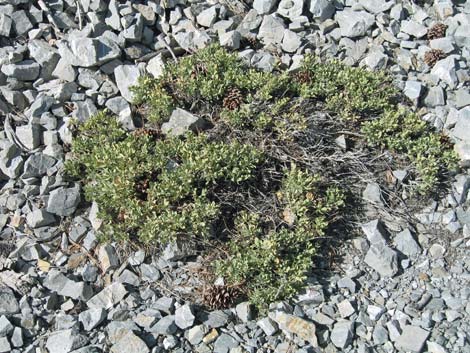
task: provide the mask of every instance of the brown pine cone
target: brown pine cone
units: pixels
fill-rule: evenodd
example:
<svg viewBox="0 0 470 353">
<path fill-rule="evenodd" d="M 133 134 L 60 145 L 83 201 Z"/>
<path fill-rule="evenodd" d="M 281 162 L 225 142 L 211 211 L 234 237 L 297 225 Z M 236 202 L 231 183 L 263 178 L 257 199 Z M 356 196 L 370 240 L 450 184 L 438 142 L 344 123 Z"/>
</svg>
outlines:
<svg viewBox="0 0 470 353">
<path fill-rule="evenodd" d="M 242 94 L 240 90 L 239 89 L 235 87 L 230 89 L 223 100 L 223 107 L 230 110 L 234 110 L 238 108 L 241 104 L 243 100 Z"/>
<path fill-rule="evenodd" d="M 433 67 L 437 62 L 438 61 L 446 57 L 446 55 L 442 50 L 438 49 L 432 49 L 424 54 L 424 61 L 429 67 Z"/>
<path fill-rule="evenodd" d="M 155 139 L 156 139 L 162 136 L 161 135 L 157 130 L 145 128 L 140 128 L 135 130 L 131 133 L 136 137 L 139 137 L 148 136 Z"/>
<path fill-rule="evenodd" d="M 427 33 L 427 38 L 430 40 L 434 39 L 439 38 L 445 37 L 446 33 L 447 25 L 446 25 L 442 23 L 437 23 L 430 28 Z"/>
<path fill-rule="evenodd" d="M 294 76 L 297 81 L 302 84 L 303 83 L 307 83 L 311 82 L 311 77 L 309 72 L 305 71 L 299 71 L 301 72 L 297 72 Z"/>
<path fill-rule="evenodd" d="M 237 300 L 241 295 L 241 291 L 236 287 L 221 286 L 215 285 L 208 288 L 204 295 L 204 304 L 211 309 L 226 309 L 231 307 L 235 304 Z"/>
<path fill-rule="evenodd" d="M 197 63 L 194 68 L 191 74 L 191 76 L 193 79 L 200 75 L 204 75 L 203 76 L 207 74 L 207 70 L 206 66 L 202 63 Z"/>
</svg>

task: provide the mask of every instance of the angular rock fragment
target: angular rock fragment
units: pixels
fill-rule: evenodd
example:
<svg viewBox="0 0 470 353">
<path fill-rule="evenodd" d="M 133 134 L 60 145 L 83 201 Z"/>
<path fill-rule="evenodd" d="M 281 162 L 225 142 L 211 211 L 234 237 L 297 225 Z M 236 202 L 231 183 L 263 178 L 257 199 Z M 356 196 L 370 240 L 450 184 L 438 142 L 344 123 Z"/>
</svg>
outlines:
<svg viewBox="0 0 470 353">
<path fill-rule="evenodd" d="M 80 189 L 78 185 L 74 187 L 70 188 L 61 187 L 52 191 L 50 194 L 46 210 L 50 213 L 60 216 L 69 216 L 73 214 L 77 208 L 77 207 L 80 202 Z"/>
<path fill-rule="evenodd" d="M 403 328 L 403 331 L 396 341 L 396 347 L 405 351 L 410 351 L 416 353 L 422 352 L 427 339 L 430 333 L 422 328 L 415 326 L 408 325 Z"/>
<path fill-rule="evenodd" d="M 290 333 L 296 334 L 298 336 L 302 339 L 310 342 L 313 346 L 317 346 L 316 327 L 314 323 L 298 317 L 278 311 L 270 314 L 270 318 L 278 324 L 280 329 Z"/>
<path fill-rule="evenodd" d="M 120 65 L 114 69 L 114 73 L 117 87 L 118 87 L 121 94 L 128 102 L 132 103 L 134 98 L 134 94 L 130 91 L 130 87 L 134 86 L 138 83 L 138 79 L 141 74 L 139 67 L 134 65 Z"/>
<path fill-rule="evenodd" d="M 126 289 L 122 283 L 116 282 L 105 288 L 97 294 L 87 301 L 87 306 L 90 308 L 100 308 L 109 309 L 121 301 L 128 293 Z"/>
<path fill-rule="evenodd" d="M 348 8 L 340 12 L 337 12 L 335 17 L 338 22 L 342 36 L 352 38 L 364 36 L 370 28 L 375 22 L 375 17 L 367 12 L 363 11 L 353 11 Z"/>
<path fill-rule="evenodd" d="M 184 135 L 188 131 L 195 131 L 204 129 L 207 125 L 205 120 L 192 114 L 191 113 L 180 108 L 176 108 L 172 113 L 168 122 L 162 124 L 162 132 L 167 135 L 173 136 L 177 136 Z M 166 258 L 168 261 L 169 259 L 167 256 Z"/>
<path fill-rule="evenodd" d="M 398 258 L 397 253 L 386 245 L 372 245 L 364 258 L 364 262 L 372 268 L 377 272 L 383 277 L 393 277 L 398 271 Z"/>
</svg>

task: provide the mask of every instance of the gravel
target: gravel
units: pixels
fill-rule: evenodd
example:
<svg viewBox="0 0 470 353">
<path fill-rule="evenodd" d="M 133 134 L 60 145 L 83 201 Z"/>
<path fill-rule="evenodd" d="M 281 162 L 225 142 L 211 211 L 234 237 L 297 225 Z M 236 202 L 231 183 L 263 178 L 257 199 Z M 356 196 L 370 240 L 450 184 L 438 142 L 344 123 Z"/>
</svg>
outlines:
<svg viewBox="0 0 470 353">
<path fill-rule="evenodd" d="M 446 0 L 430 2 L 383 0 L 331 1 L 264 0 L 244 1 L 212 1 L 49 1 L 6 0 L 0 4 L 0 120 L 5 123 L 8 111 L 11 128 L 0 132 L 0 352 L 43 352 L 53 353 L 144 352 L 314 352 L 469 352 L 469 344 L 470 212 L 469 190 L 470 142 L 470 101 L 468 68 L 470 64 L 470 3 Z M 408 209 L 390 204 L 386 190 L 373 179 L 364 184 L 361 199 L 365 210 L 360 233 L 351 241 L 348 233 L 336 249 L 340 259 L 333 268 L 318 264 L 308 278 L 307 287 L 291 300 L 271 305 L 269 312 L 258 315 L 247 301 L 229 310 L 206 311 L 187 297 L 203 285 L 192 275 L 202 259 L 191 243 L 171 243 L 155 257 L 140 248 L 124 253 L 118 243 L 98 243 L 101 224 L 97 204 L 86 204 L 81 187 L 64 177 L 63 168 L 73 136 L 73 119 L 83 122 L 105 107 L 114 113 L 127 131 L 139 128 L 131 88 L 144 73 L 159 78 L 166 62 L 188 50 L 196 50 L 214 42 L 236 52 L 249 64 L 269 73 L 278 66 L 295 72 L 305 53 L 312 53 L 324 59 L 336 58 L 349 64 L 390 73 L 410 108 L 454 143 L 463 168 L 450 176 L 451 183 L 434 201 Z M 178 135 L 207 128 L 204 118 L 193 115 L 189 109 L 176 109 L 162 129 L 165 134 Z M 440 49 L 447 55 L 430 68 L 422 59 L 429 49 Z M 448 26 L 444 37 L 428 40 L 427 31 L 438 21 Z M 412 170 L 391 170 L 396 188 L 407 183 Z M 336 140 L 348 154 L 348 136 L 344 134 Z"/>
</svg>

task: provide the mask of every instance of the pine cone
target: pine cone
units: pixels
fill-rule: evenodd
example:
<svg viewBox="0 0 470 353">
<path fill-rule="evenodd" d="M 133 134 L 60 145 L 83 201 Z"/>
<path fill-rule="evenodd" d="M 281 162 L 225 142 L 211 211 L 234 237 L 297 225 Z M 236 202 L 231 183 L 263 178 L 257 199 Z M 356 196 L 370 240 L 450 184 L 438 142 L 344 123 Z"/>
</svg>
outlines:
<svg viewBox="0 0 470 353">
<path fill-rule="evenodd" d="M 157 139 L 162 136 L 161 135 L 157 130 L 145 128 L 140 128 L 135 130 L 131 133 L 136 137 L 139 137 L 148 136 L 155 139 Z"/>
<path fill-rule="evenodd" d="M 234 110 L 238 108 L 241 104 L 243 100 L 242 94 L 240 90 L 237 88 L 233 88 L 228 91 L 228 92 L 223 100 L 223 107 L 230 110 Z"/>
<path fill-rule="evenodd" d="M 439 38 L 445 37 L 446 33 L 447 25 L 446 25 L 442 23 L 437 23 L 428 30 L 427 34 L 427 38 L 430 40 L 434 39 Z"/>
<path fill-rule="evenodd" d="M 202 63 L 197 63 L 194 68 L 191 74 L 191 76 L 193 79 L 200 75 L 204 75 L 203 76 L 207 74 L 207 70 L 206 66 Z"/>
<path fill-rule="evenodd" d="M 433 67 L 437 62 L 438 61 L 446 57 L 446 55 L 442 50 L 438 49 L 433 49 L 425 53 L 424 58 L 425 63 L 430 67 Z"/>
<path fill-rule="evenodd" d="M 215 285 L 208 288 L 204 295 L 204 304 L 211 309 L 217 309 L 215 310 L 226 309 L 232 307 L 235 303 L 242 293 L 238 288 L 234 287 L 222 286 Z"/>
<path fill-rule="evenodd" d="M 305 71 L 300 71 L 302 72 L 297 72 L 295 75 L 295 79 L 300 83 L 307 83 L 311 82 L 311 77 L 309 72 Z"/>
</svg>

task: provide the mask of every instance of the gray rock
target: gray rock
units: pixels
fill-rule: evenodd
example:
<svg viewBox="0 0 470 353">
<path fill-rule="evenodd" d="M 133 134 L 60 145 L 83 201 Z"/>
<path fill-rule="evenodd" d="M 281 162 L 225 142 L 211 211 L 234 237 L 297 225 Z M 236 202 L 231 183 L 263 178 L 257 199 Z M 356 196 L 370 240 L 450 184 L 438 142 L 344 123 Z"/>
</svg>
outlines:
<svg viewBox="0 0 470 353">
<path fill-rule="evenodd" d="M 356 289 L 356 284 L 351 278 L 347 277 L 344 277 L 339 280 L 338 280 L 337 284 L 338 288 L 348 288 L 351 293 L 355 293 L 357 288 Z"/>
<path fill-rule="evenodd" d="M 460 110 L 458 114 L 458 118 L 455 127 L 452 131 L 452 136 L 460 140 L 462 140 L 466 142 L 470 142 L 470 137 L 468 133 L 467 132 L 469 131 L 470 127 L 470 107 L 465 107 Z"/>
<path fill-rule="evenodd" d="M 61 58 L 58 62 L 52 73 L 53 78 L 54 77 L 59 78 L 67 82 L 72 82 L 75 80 L 76 76 L 76 69 L 66 60 L 68 59 Z"/>
<path fill-rule="evenodd" d="M 282 42 L 282 49 L 287 52 L 290 53 L 294 53 L 298 50 L 302 43 L 300 36 L 296 33 L 290 30 L 285 29 L 284 34 Z"/>
<path fill-rule="evenodd" d="M 176 309 L 175 314 L 175 324 L 180 328 L 184 330 L 193 326 L 195 319 L 191 306 L 187 304 L 184 305 Z"/>
<path fill-rule="evenodd" d="M 280 15 L 284 17 L 288 18 L 292 20 L 302 15 L 304 3 L 304 0 L 281 0 L 278 7 L 277 12 Z"/>
<path fill-rule="evenodd" d="M 439 244 L 435 243 L 429 249 L 429 254 L 430 254 L 432 258 L 437 259 L 442 258 L 446 251 L 446 248 Z"/>
<path fill-rule="evenodd" d="M 0 337 L 2 337 L 9 336 L 14 329 L 14 327 L 7 318 L 3 315 L 1 316 L 0 317 Z"/>
<path fill-rule="evenodd" d="M 319 312 L 320 313 L 316 313 L 312 318 L 313 321 L 321 325 L 328 326 L 332 326 L 335 321 L 335 320 L 324 314 Z"/>
<path fill-rule="evenodd" d="M 88 120 L 89 118 L 97 114 L 98 110 L 95 105 L 92 99 L 87 99 L 83 101 L 77 101 L 74 103 L 76 108 L 71 115 L 80 122 L 84 122 Z"/>
<path fill-rule="evenodd" d="M 235 307 L 238 318 L 239 317 L 242 322 L 247 322 L 253 320 L 254 316 L 253 306 L 248 302 L 243 302 L 239 304 Z"/>
<path fill-rule="evenodd" d="M 396 249 L 407 256 L 415 256 L 421 254 L 421 249 L 419 245 L 412 235 L 409 229 L 405 229 L 405 230 L 399 233 L 395 236 L 394 241 Z"/>
<path fill-rule="evenodd" d="M 40 145 L 41 139 L 41 133 L 40 126 L 36 124 L 25 124 L 27 125 L 17 126 L 15 132 L 19 141 L 28 149 L 32 150 L 36 148 Z"/>
<path fill-rule="evenodd" d="M 253 8 L 255 9 L 257 13 L 261 15 L 270 13 L 278 2 L 280 0 L 254 0 L 253 4 Z"/>
<path fill-rule="evenodd" d="M 106 332 L 109 340 L 113 345 L 120 340 L 124 336 L 129 332 L 139 332 L 140 330 L 138 326 L 134 322 L 129 320 L 127 321 L 119 321 L 113 320 L 115 321 L 110 321 L 106 328 Z"/>
<path fill-rule="evenodd" d="M 1 72 L 3 72 L 6 76 L 11 77 L 17 79 L 21 81 L 33 81 L 37 79 L 39 75 L 40 71 L 40 65 L 32 60 L 26 60 L 21 62 L 13 64 L 6 64 L 1 67 Z"/>
<path fill-rule="evenodd" d="M 132 332 L 128 332 L 112 346 L 110 352 L 115 353 L 120 353 L 139 352 L 146 353 L 150 352 L 149 348 L 143 340 L 137 336 Z"/>
<path fill-rule="evenodd" d="M 457 56 L 452 55 L 448 57 L 437 62 L 431 70 L 431 74 L 437 77 L 444 82 L 448 84 L 450 88 L 455 88 L 459 81 L 456 73 L 457 69 L 457 63 L 456 58 Z"/>
<path fill-rule="evenodd" d="M 367 184 L 366 188 L 363 193 L 363 199 L 367 201 L 377 205 L 383 206 L 384 204 L 382 197 L 382 193 L 380 187 L 377 183 L 370 183 L 368 184 Z"/>
<path fill-rule="evenodd" d="M 20 309 L 19 304 L 12 290 L 8 287 L 4 286 L 0 286 L 0 315 L 10 315 L 18 313 Z"/>
<path fill-rule="evenodd" d="M 349 346 L 352 342 L 353 336 L 354 323 L 350 321 L 340 321 L 335 324 L 331 334 L 330 338 L 333 344 L 338 348 L 343 349 Z"/>
<path fill-rule="evenodd" d="M 219 41 L 221 46 L 231 49 L 239 49 L 240 45 L 241 35 L 239 31 L 233 30 L 234 31 L 229 31 L 224 33 L 220 33 L 219 36 Z"/>
<path fill-rule="evenodd" d="M 50 213 L 60 216 L 69 216 L 73 214 L 77 208 L 80 202 L 80 189 L 78 185 L 70 188 L 61 187 L 52 191 L 50 194 L 46 210 Z"/>
<path fill-rule="evenodd" d="M 126 28 L 124 25 L 125 29 L 121 32 L 123 37 L 130 42 L 137 42 L 141 41 L 143 32 L 144 23 L 144 19 L 142 15 L 140 14 L 135 14 L 137 15 L 133 16 L 132 24 Z M 128 18 L 129 17 L 124 17 L 124 19 Z"/>
<path fill-rule="evenodd" d="M 413 36 L 419 39 L 423 37 L 427 34 L 427 27 L 413 20 L 405 20 L 401 22 L 401 31 L 408 34 Z"/>
<path fill-rule="evenodd" d="M 317 346 L 316 327 L 314 323 L 290 314 L 285 313 L 280 311 L 272 312 L 268 316 L 278 324 L 280 329 L 289 333 L 297 335 L 300 338 L 311 343 L 312 345 Z"/>
<path fill-rule="evenodd" d="M 171 335 L 176 333 L 178 329 L 178 328 L 175 323 L 175 319 L 174 315 L 169 315 L 162 318 L 154 325 L 149 329 L 149 331 L 155 334 L 164 335 Z"/>
<path fill-rule="evenodd" d="M 342 36 L 351 38 L 364 36 L 372 25 L 375 23 L 375 17 L 369 13 L 364 11 L 354 11 L 349 8 L 347 8 L 341 12 L 337 12 L 335 17 L 339 25 Z"/>
<path fill-rule="evenodd" d="M 375 71 L 385 69 L 387 66 L 388 60 L 388 56 L 381 52 L 377 50 L 371 52 L 364 58 L 363 63 L 364 64 L 370 69 Z"/>
<path fill-rule="evenodd" d="M 33 28 L 33 25 L 30 20 L 25 11 L 26 10 L 18 10 L 20 11 L 15 11 L 11 14 L 11 18 L 13 22 L 13 27 L 15 31 L 18 36 L 22 36 L 26 34 L 27 32 Z"/>
<path fill-rule="evenodd" d="M 382 223 L 377 219 L 374 220 L 369 222 L 361 225 L 361 228 L 371 245 L 386 245 L 387 241 L 385 229 L 383 227 Z"/>
<path fill-rule="evenodd" d="M 87 301 L 87 306 L 90 308 L 100 308 L 109 309 L 120 302 L 128 293 L 126 289 L 122 283 L 115 282 L 105 288 L 97 294 Z"/>
<path fill-rule="evenodd" d="M 311 0 L 309 10 L 312 14 L 313 15 L 313 19 L 317 21 L 322 22 L 328 19 L 332 18 L 336 10 L 333 2 L 332 2 L 328 0 Z"/>
<path fill-rule="evenodd" d="M 112 245 L 108 244 L 99 247 L 98 254 L 98 259 L 100 263 L 102 271 L 105 273 L 109 271 L 110 270 L 116 269 L 119 265 L 119 259 L 115 249 Z"/>
<path fill-rule="evenodd" d="M 408 80 L 405 84 L 404 94 L 411 100 L 413 101 L 417 101 L 420 97 L 422 92 L 422 87 L 423 89 L 421 82 L 412 80 Z"/>
<path fill-rule="evenodd" d="M 25 114 L 33 118 L 39 118 L 41 117 L 43 113 L 47 112 L 55 102 L 55 99 L 51 97 L 41 94 L 39 94 L 35 99 L 31 106 Z"/>
<path fill-rule="evenodd" d="M 114 68 L 114 73 L 116 80 L 116 84 L 121 94 L 128 102 L 132 103 L 134 98 L 134 94 L 130 91 L 130 87 L 134 86 L 138 83 L 138 79 L 141 74 L 139 67 L 134 65 L 121 65 Z"/>
<path fill-rule="evenodd" d="M 229 353 L 231 350 L 239 345 L 239 343 L 236 339 L 229 335 L 225 333 L 223 333 L 219 336 L 218 336 L 214 344 L 214 348 L 213 352 L 216 353 Z"/>
<path fill-rule="evenodd" d="M 265 45 L 274 44 L 281 44 L 284 34 L 285 26 L 283 20 L 273 14 L 274 15 L 270 15 L 264 16 L 263 20 L 259 29 L 258 36 L 259 39 L 262 40 Z"/>
<path fill-rule="evenodd" d="M 422 351 L 426 342 L 426 341 L 429 336 L 429 332 L 419 327 L 415 326 L 408 325 L 403 328 L 402 333 L 396 342 L 396 347 L 405 351 L 409 351 L 418 353 Z"/>
<path fill-rule="evenodd" d="M 2 36 L 9 37 L 12 25 L 12 21 L 10 17 L 8 15 L 1 13 L 0 14 L 0 36 Z"/>
<path fill-rule="evenodd" d="M 312 305 L 316 306 L 322 304 L 325 300 L 323 291 L 321 288 L 315 287 L 308 287 L 303 290 L 295 297 L 295 301 L 297 304 L 308 305 Z"/>
<path fill-rule="evenodd" d="M 153 303 L 152 307 L 169 315 L 174 313 L 175 300 L 173 298 L 167 297 L 162 297 L 158 299 L 157 300 L 157 301 Z"/>
<path fill-rule="evenodd" d="M 131 271 L 126 269 L 126 270 L 123 271 L 119 277 L 119 281 L 122 283 L 127 284 L 134 286 L 139 286 L 140 282 L 140 280 L 138 276 Z"/>
<path fill-rule="evenodd" d="M 152 282 L 158 281 L 161 277 L 161 273 L 160 272 L 155 266 L 151 264 L 146 264 L 144 263 L 140 265 L 140 269 L 142 277 L 142 279 L 147 281 Z"/>
<path fill-rule="evenodd" d="M 43 286 L 50 290 L 55 292 L 60 295 L 74 299 L 78 299 L 86 301 L 93 295 L 93 291 L 91 287 L 87 284 L 83 282 L 77 282 L 68 278 L 60 272 L 56 270 L 51 270 L 44 281 Z"/>
<path fill-rule="evenodd" d="M 431 40 L 430 40 L 429 44 L 430 48 L 435 49 L 442 50 L 444 53 L 449 54 L 455 50 L 455 42 L 453 38 L 451 37 L 446 37 L 442 38 L 438 38 Z"/>
<path fill-rule="evenodd" d="M 380 320 L 379 319 L 385 311 L 386 310 L 382 307 L 374 305 L 368 305 L 367 308 L 367 314 L 368 314 L 370 319 L 374 321 Z"/>
<path fill-rule="evenodd" d="M 435 342 L 429 342 L 428 340 L 427 344 L 427 348 L 429 352 L 430 353 L 447 353 L 447 351 L 444 347 L 439 344 Z"/>
<path fill-rule="evenodd" d="M 276 322 L 267 317 L 258 321 L 257 324 L 264 332 L 267 336 L 271 336 L 275 334 L 279 330 L 278 326 Z"/>
<path fill-rule="evenodd" d="M 89 67 L 103 64 L 107 62 L 120 57 L 121 51 L 117 43 L 116 43 L 109 38 L 103 36 L 97 39 L 85 38 L 73 38 L 68 41 L 59 41 L 57 45 L 60 56 L 69 64 L 73 66 L 84 67 Z"/>
<path fill-rule="evenodd" d="M 187 32 L 179 32 L 173 36 L 174 38 L 179 45 L 185 50 L 190 51 L 194 51 L 206 47 L 211 41 L 211 37 L 204 31 L 199 31 L 195 31 Z"/>
<path fill-rule="evenodd" d="M 13 333 L 11 337 L 11 343 L 13 346 L 14 347 L 19 348 L 23 346 L 24 345 L 23 336 L 23 330 L 19 327 L 15 327 L 13 331 Z"/>
<path fill-rule="evenodd" d="M 162 124 L 162 132 L 167 135 L 174 136 L 179 136 L 183 135 L 188 131 L 195 131 L 203 129 L 208 125 L 205 120 L 192 114 L 191 113 L 180 108 L 176 108 L 172 113 L 168 122 Z M 173 242 L 165 248 L 163 257 L 170 262 L 170 259 L 165 253 L 170 246 L 175 246 Z M 175 259 L 173 255 L 171 258 Z M 184 244 L 180 244 L 180 248 L 181 246 Z"/>
<path fill-rule="evenodd" d="M 364 262 L 372 268 L 377 272 L 383 277 L 393 277 L 398 271 L 398 258 L 397 253 L 386 245 L 380 245 L 372 245 L 364 258 Z"/>
<path fill-rule="evenodd" d="M 388 11 L 394 4 L 394 1 L 378 0 L 359 0 L 359 4 L 366 10 L 371 13 L 375 14 L 379 14 L 379 13 Z"/>
<path fill-rule="evenodd" d="M 0 152 L 0 169 L 2 173 L 11 179 L 14 179 L 18 177 L 22 171 L 24 163 L 21 155 L 21 151 L 15 144 L 5 141 Z"/>
<path fill-rule="evenodd" d="M 373 332 L 373 338 L 374 344 L 379 345 L 381 345 L 387 342 L 388 340 L 388 333 L 387 329 L 380 325 L 376 325 Z"/>
<path fill-rule="evenodd" d="M 173 336 L 168 336 L 164 338 L 162 344 L 163 342 L 163 346 L 166 350 L 170 350 L 173 348 L 177 346 L 179 341 L 177 337 Z"/>
<path fill-rule="evenodd" d="M 48 338 L 46 343 L 46 347 L 49 353 L 63 353 L 70 352 L 84 346 L 89 341 L 85 336 L 78 334 L 74 329 L 68 329 L 54 332 L 50 334 Z"/>
<path fill-rule="evenodd" d="M 197 345 L 202 342 L 203 337 L 207 334 L 208 330 L 207 329 L 204 325 L 198 325 L 193 327 L 187 331 L 187 339 L 191 345 Z"/>
<path fill-rule="evenodd" d="M 164 72 L 165 62 L 162 56 L 163 55 L 157 55 L 148 61 L 146 68 L 147 72 L 151 74 L 152 76 L 156 78 L 160 77 L 163 73 Z"/>
<path fill-rule="evenodd" d="M 470 93 L 465 89 L 457 89 L 455 93 L 455 103 L 457 108 L 459 109 L 470 105 Z"/>
<path fill-rule="evenodd" d="M 11 346 L 7 338 L 8 337 L 0 337 L 0 353 L 6 353 L 11 352 Z"/>
<path fill-rule="evenodd" d="M 401 329 L 400 329 L 398 321 L 394 320 L 387 322 L 386 325 L 390 339 L 391 341 L 395 342 L 401 334 Z"/>
<path fill-rule="evenodd" d="M 41 77 L 47 79 L 51 77 L 52 73 L 55 69 L 60 57 L 57 50 L 49 45 L 47 42 L 40 40 L 33 40 L 28 42 L 28 48 L 30 55 L 41 67 Z"/>
<path fill-rule="evenodd" d="M 96 327 L 106 318 L 107 314 L 105 309 L 101 308 L 95 308 L 97 309 L 92 309 L 86 310 L 80 313 L 79 316 L 79 320 L 82 324 L 84 328 L 86 331 L 90 331 L 94 329 Z"/>
<path fill-rule="evenodd" d="M 120 18 L 118 2 L 115 0 L 110 0 L 108 6 L 108 15 L 105 20 L 105 23 L 112 28 L 117 31 L 121 31 L 122 29 Z"/>
<path fill-rule="evenodd" d="M 210 329 L 215 328 L 223 327 L 224 326 L 228 323 L 230 319 L 229 315 L 224 312 L 225 311 L 217 310 L 219 311 L 214 311 L 209 313 L 207 316 L 203 317 L 201 321 Z"/>
<path fill-rule="evenodd" d="M 340 315 L 343 318 L 347 318 L 355 313 L 355 309 L 354 308 L 349 300 L 346 299 L 341 302 L 337 304 Z"/>
<path fill-rule="evenodd" d="M 429 89 L 424 99 L 424 104 L 429 107 L 435 107 L 445 105 L 446 101 L 445 100 L 444 90 L 439 86 L 434 86 Z"/>
<path fill-rule="evenodd" d="M 196 19 L 198 24 L 199 24 L 204 27 L 210 27 L 216 22 L 218 14 L 218 8 L 217 6 L 213 6 L 204 10 L 197 15 Z"/>
<path fill-rule="evenodd" d="M 439 18 L 443 20 L 450 16 L 454 15 L 454 5 L 452 1 L 450 0 L 438 0 L 434 2 L 434 7 L 436 11 L 439 16 Z"/>
<path fill-rule="evenodd" d="M 46 226 L 54 223 L 55 222 L 55 218 L 54 216 L 43 209 L 37 209 L 27 215 L 26 220 L 27 225 L 32 229 Z"/>
<path fill-rule="evenodd" d="M 271 53 L 267 52 L 259 51 L 261 52 L 256 52 L 253 56 L 251 60 L 251 65 L 265 72 L 272 72 L 276 63 L 276 59 L 275 58 Z"/>
</svg>

